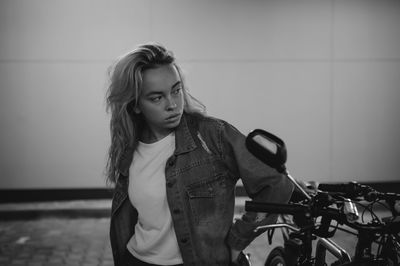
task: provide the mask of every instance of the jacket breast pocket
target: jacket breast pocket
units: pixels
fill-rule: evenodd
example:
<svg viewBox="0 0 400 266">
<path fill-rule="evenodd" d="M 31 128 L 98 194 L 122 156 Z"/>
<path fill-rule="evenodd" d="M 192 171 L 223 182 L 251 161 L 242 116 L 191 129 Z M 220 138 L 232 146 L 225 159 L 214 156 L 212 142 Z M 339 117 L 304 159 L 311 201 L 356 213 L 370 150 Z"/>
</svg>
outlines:
<svg viewBox="0 0 400 266">
<path fill-rule="evenodd" d="M 224 214 L 225 206 L 227 202 L 226 195 L 226 179 L 222 176 L 217 176 L 210 179 L 188 185 L 187 185 L 186 189 L 189 200 L 190 209 L 193 216 L 194 220 L 197 224 L 203 224 L 216 223 Z"/>
</svg>

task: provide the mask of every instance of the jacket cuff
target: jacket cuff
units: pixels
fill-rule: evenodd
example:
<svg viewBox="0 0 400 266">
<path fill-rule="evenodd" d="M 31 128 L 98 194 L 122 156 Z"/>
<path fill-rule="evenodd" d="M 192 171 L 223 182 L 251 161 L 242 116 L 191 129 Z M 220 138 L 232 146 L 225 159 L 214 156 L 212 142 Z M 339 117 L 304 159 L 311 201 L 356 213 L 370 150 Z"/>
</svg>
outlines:
<svg viewBox="0 0 400 266">
<path fill-rule="evenodd" d="M 236 220 L 236 221 L 231 228 L 228 235 L 227 240 L 227 244 L 232 248 L 238 250 L 242 250 L 246 248 L 254 239 L 257 234 L 255 234 L 253 230 L 258 226 L 253 222 L 246 221 L 247 219 L 242 220 L 245 216 L 245 215 L 240 219 Z"/>
<path fill-rule="evenodd" d="M 253 239 L 251 238 L 245 238 L 241 236 L 240 236 L 235 232 L 234 231 L 232 227 L 227 238 L 227 243 L 232 249 L 239 250 L 243 250 L 251 243 Z"/>
</svg>

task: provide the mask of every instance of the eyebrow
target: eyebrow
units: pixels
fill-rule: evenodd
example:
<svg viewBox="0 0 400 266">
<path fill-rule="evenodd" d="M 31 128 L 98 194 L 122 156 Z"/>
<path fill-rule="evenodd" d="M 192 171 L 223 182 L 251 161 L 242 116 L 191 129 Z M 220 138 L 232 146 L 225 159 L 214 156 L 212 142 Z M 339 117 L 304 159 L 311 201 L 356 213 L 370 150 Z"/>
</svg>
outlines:
<svg viewBox="0 0 400 266">
<path fill-rule="evenodd" d="M 161 91 L 153 91 L 145 95 L 147 97 L 154 95 L 163 94 L 163 92 Z M 172 89 L 176 87 L 181 84 L 181 81 L 178 81 L 172 85 L 171 88 Z"/>
</svg>

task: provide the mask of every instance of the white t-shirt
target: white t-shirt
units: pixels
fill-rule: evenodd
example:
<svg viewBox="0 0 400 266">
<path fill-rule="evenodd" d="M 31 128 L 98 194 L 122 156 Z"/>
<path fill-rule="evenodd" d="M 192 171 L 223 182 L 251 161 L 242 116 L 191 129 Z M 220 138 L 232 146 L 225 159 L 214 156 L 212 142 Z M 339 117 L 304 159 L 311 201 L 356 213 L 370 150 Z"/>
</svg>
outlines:
<svg viewBox="0 0 400 266">
<path fill-rule="evenodd" d="M 132 204 L 138 211 L 138 221 L 135 227 L 135 233 L 127 244 L 127 249 L 137 258 L 145 262 L 153 264 L 168 265 L 179 264 L 183 263 L 176 237 L 168 204 L 166 194 L 165 168 L 167 159 L 172 155 L 175 149 L 175 134 L 172 133 L 164 138 L 154 143 L 148 144 L 140 142 L 134 154 L 132 163 L 129 172 L 129 181 L 128 192 L 129 198 Z"/>
</svg>

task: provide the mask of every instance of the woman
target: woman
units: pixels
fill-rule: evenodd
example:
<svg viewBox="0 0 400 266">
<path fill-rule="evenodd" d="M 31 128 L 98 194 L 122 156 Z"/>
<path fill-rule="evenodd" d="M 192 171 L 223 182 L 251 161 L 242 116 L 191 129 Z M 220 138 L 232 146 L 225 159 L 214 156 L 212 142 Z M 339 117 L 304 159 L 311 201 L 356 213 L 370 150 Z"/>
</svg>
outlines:
<svg viewBox="0 0 400 266">
<path fill-rule="evenodd" d="M 107 106 L 111 113 L 111 142 L 107 167 L 107 177 L 109 182 L 115 184 L 110 229 L 110 237 L 115 265 L 235 265 L 241 252 L 260 232 L 254 234 L 253 230 L 256 226 L 276 222 L 276 215 L 258 215 L 254 213 L 247 213 L 233 224 L 235 192 L 236 183 L 240 177 L 249 196 L 256 201 L 287 202 L 290 197 L 293 187 L 285 178 L 253 157 L 245 148 L 245 136 L 227 122 L 206 115 L 204 106 L 188 93 L 182 74 L 171 52 L 158 44 L 149 43 L 141 46 L 118 59 L 110 71 L 110 83 L 107 95 Z"/>
</svg>

